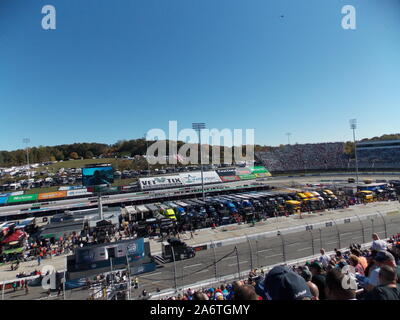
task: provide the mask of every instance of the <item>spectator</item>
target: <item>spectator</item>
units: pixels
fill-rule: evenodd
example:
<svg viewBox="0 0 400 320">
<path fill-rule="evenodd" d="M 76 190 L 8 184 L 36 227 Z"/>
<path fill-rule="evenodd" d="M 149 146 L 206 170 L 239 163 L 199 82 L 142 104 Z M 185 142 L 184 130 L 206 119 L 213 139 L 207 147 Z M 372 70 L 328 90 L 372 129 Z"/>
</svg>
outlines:
<svg viewBox="0 0 400 320">
<path fill-rule="evenodd" d="M 380 239 L 377 233 L 374 233 L 372 236 L 373 241 L 372 243 L 371 250 L 378 251 L 387 250 L 387 243 L 385 241 L 381 240 Z"/>
<path fill-rule="evenodd" d="M 319 293 L 319 298 L 320 300 L 324 300 L 326 299 L 325 292 L 325 286 L 326 276 L 324 272 L 323 267 L 321 263 L 317 261 L 314 261 L 310 266 L 310 270 L 312 274 L 312 278 L 311 281 L 318 287 Z"/>
<path fill-rule="evenodd" d="M 396 269 L 392 267 L 387 265 L 380 266 L 379 275 L 379 285 L 375 287 L 372 291 L 368 292 L 365 297 L 365 300 L 400 300 L 400 286 L 397 282 L 397 274 Z"/>
<path fill-rule="evenodd" d="M 397 269 L 397 264 L 396 266 L 395 260 L 392 254 L 386 251 L 380 251 L 375 255 L 374 260 L 377 266 L 374 270 L 371 271 L 369 277 L 365 279 L 366 281 L 364 282 L 366 291 L 372 291 L 375 287 L 379 285 L 379 272 L 381 267 L 385 265 L 389 266 L 393 268 Z"/>
<path fill-rule="evenodd" d="M 331 259 L 325 252 L 326 251 L 322 248 L 320 251 L 321 255 L 319 259 L 319 260 L 325 269 L 328 266 Z"/>
<path fill-rule="evenodd" d="M 344 288 L 342 284 L 344 279 L 345 274 L 339 269 L 336 268 L 329 271 L 326 276 L 325 286 L 326 284 L 325 293 L 327 300 L 356 300 L 356 290 L 352 288 Z"/>
<path fill-rule="evenodd" d="M 197 293 L 196 291 L 193 295 L 193 300 L 209 300 L 208 296 L 205 293 L 197 291 Z"/>
<path fill-rule="evenodd" d="M 228 294 L 227 299 L 229 300 L 233 300 L 233 298 L 235 294 L 235 293 L 239 288 L 239 287 L 243 285 L 243 282 L 241 281 L 234 281 L 232 284 L 232 289 L 230 293 Z"/>
<path fill-rule="evenodd" d="M 307 286 L 308 286 L 313 297 L 313 300 L 319 300 L 319 291 L 317 286 L 312 282 L 311 283 L 312 276 L 311 272 L 307 269 L 303 269 L 303 270 L 300 275 L 301 275 L 306 282 Z"/>
<path fill-rule="evenodd" d="M 269 300 L 308 300 L 312 298 L 312 296 L 308 286 L 307 286 L 306 282 L 302 277 L 291 270 L 287 267 L 283 266 L 277 266 L 272 269 L 267 275 L 265 279 L 264 286 L 267 296 Z"/>
<path fill-rule="evenodd" d="M 259 296 L 257 295 L 255 290 L 253 286 L 249 285 L 241 285 L 237 290 L 234 297 L 234 300 L 240 301 L 245 300 L 259 300 Z"/>
<path fill-rule="evenodd" d="M 356 256 L 357 256 L 359 262 L 363 268 L 364 269 L 364 273 L 368 265 L 367 259 L 363 256 L 362 255 L 360 251 L 361 250 L 355 249 L 354 249 L 350 252 Z"/>
<path fill-rule="evenodd" d="M 354 269 L 354 273 L 358 273 L 359 274 L 364 275 L 364 269 L 361 264 L 360 265 L 359 258 L 357 256 L 352 254 L 349 258 L 349 263 Z"/>
</svg>

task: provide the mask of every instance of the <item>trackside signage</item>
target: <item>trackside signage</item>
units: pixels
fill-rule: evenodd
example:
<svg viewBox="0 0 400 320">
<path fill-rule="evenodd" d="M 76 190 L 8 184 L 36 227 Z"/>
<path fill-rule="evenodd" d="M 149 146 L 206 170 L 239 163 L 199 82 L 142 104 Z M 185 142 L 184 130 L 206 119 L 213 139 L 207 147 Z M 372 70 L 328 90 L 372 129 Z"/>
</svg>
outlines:
<svg viewBox="0 0 400 320">
<path fill-rule="evenodd" d="M 186 185 L 201 184 L 202 180 L 201 179 L 201 172 L 192 172 L 190 173 L 183 173 L 179 174 L 181 181 Z M 221 180 L 218 174 L 214 171 L 207 171 L 203 173 L 204 184 L 205 183 L 219 183 L 222 181 Z"/>
<path fill-rule="evenodd" d="M 144 190 L 159 188 L 167 188 L 177 186 L 182 186 L 183 184 L 179 175 L 174 175 L 176 176 L 162 176 L 158 177 L 140 178 L 139 181 L 140 187 L 143 191 Z"/>
<path fill-rule="evenodd" d="M 236 169 L 234 168 L 230 168 L 232 169 L 220 169 L 216 170 L 217 173 L 220 177 L 225 176 L 235 176 L 236 174 Z"/>
<path fill-rule="evenodd" d="M 65 191 L 56 191 L 58 192 L 41 193 L 38 196 L 38 200 L 43 200 L 57 198 L 63 198 L 67 196 L 67 192 Z"/>
<path fill-rule="evenodd" d="M 28 201 L 34 201 L 38 199 L 38 194 L 28 194 L 30 195 L 26 195 L 10 196 L 8 199 L 8 203 L 12 203 Z"/>
<path fill-rule="evenodd" d="M 82 188 L 84 189 L 71 190 L 67 191 L 67 197 L 78 196 L 83 195 L 87 195 L 92 193 L 90 192 L 88 192 L 86 188 Z"/>
</svg>

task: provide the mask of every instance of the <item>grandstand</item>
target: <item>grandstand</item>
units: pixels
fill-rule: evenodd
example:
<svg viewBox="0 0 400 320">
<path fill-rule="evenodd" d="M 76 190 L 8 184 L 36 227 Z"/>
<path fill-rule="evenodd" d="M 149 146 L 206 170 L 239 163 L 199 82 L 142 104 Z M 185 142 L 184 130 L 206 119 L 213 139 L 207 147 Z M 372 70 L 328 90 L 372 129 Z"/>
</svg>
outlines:
<svg viewBox="0 0 400 320">
<path fill-rule="evenodd" d="M 350 157 L 344 153 L 344 143 L 338 142 L 333 143 L 301 144 L 279 146 L 281 147 L 271 147 L 268 151 L 258 152 L 255 154 L 260 160 L 270 171 L 277 172 L 297 171 L 318 170 L 331 170 L 349 168 L 350 161 Z"/>
<path fill-rule="evenodd" d="M 400 169 L 400 140 L 381 140 L 379 141 L 369 141 L 361 142 L 357 143 L 357 152 L 359 164 L 359 168 L 384 169 Z"/>
<path fill-rule="evenodd" d="M 266 151 L 256 152 L 256 157 L 272 172 L 300 172 L 324 170 L 352 170 L 355 166 L 355 162 L 353 155 L 345 154 L 345 143 L 337 142 L 333 143 L 327 143 L 305 144 L 285 145 L 277 147 L 271 147 Z M 400 140 L 381 140 L 377 141 L 363 141 L 357 143 L 357 147 L 358 165 L 360 169 L 369 170 L 395 170 L 400 169 Z"/>
</svg>

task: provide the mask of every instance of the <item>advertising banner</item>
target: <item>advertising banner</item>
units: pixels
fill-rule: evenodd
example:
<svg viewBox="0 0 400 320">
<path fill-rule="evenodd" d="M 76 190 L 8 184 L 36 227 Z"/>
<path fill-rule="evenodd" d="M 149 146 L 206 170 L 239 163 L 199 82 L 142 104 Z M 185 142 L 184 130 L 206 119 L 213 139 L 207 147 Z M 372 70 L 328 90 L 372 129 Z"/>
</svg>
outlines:
<svg viewBox="0 0 400 320">
<path fill-rule="evenodd" d="M 67 191 L 67 197 L 78 196 L 84 195 L 88 195 L 92 193 L 90 192 L 88 192 L 86 188 L 82 189 L 74 190 Z"/>
<path fill-rule="evenodd" d="M 65 191 L 56 191 L 58 192 L 41 193 L 38 196 L 38 200 L 42 200 L 58 198 L 62 198 L 67 197 L 67 192 Z"/>
<path fill-rule="evenodd" d="M 184 185 L 188 185 L 201 184 L 202 181 L 201 176 L 201 172 L 193 172 L 189 173 L 183 173 L 179 174 L 181 180 Z M 214 171 L 207 171 L 203 173 L 203 177 L 204 183 L 219 183 L 222 181 L 221 180 L 218 174 Z"/>
<path fill-rule="evenodd" d="M 248 168 L 251 172 L 255 174 L 256 173 L 264 173 L 268 171 L 264 168 L 266 167 L 260 166 L 254 166 L 252 167 L 248 167 Z"/>
<path fill-rule="evenodd" d="M 27 195 L 24 195 L 10 196 L 7 203 L 12 203 L 28 201 L 33 201 L 37 200 L 38 196 L 38 194 L 31 194 Z"/>
<path fill-rule="evenodd" d="M 159 188 L 166 188 L 178 186 L 182 186 L 183 184 L 179 175 L 174 175 L 172 176 L 161 176 L 157 177 L 139 178 L 139 184 L 141 189 L 144 190 Z"/>
<path fill-rule="evenodd" d="M 0 204 L 4 204 L 7 203 L 8 197 L 0 197 Z"/>
<path fill-rule="evenodd" d="M 16 191 L 14 192 L 4 193 L 0 194 L 0 197 L 6 197 L 18 195 L 23 195 L 24 193 L 24 191 Z"/>
<path fill-rule="evenodd" d="M 236 174 L 236 169 L 234 168 L 230 168 L 226 169 L 217 169 L 216 171 L 217 173 L 220 177 L 225 176 L 235 176 Z"/>
<path fill-rule="evenodd" d="M 266 176 L 271 176 L 271 175 L 267 169 L 265 167 L 261 166 L 255 166 L 253 167 L 249 167 L 249 171 L 250 170 L 252 174 L 264 174 L 263 177 Z"/>
<path fill-rule="evenodd" d="M 16 191 L 11 193 L 12 196 L 19 195 L 23 195 L 24 193 L 24 191 Z"/>
<path fill-rule="evenodd" d="M 240 179 L 240 177 L 238 176 L 220 176 L 221 180 L 224 182 L 239 181 Z"/>
<path fill-rule="evenodd" d="M 258 178 L 270 177 L 272 175 L 269 173 L 257 173 L 254 175 Z"/>
<path fill-rule="evenodd" d="M 81 189 L 84 187 L 82 186 L 62 186 L 57 190 L 62 191 L 67 191 Z"/>
<path fill-rule="evenodd" d="M 238 175 L 238 176 L 251 174 L 251 170 L 250 169 L 246 167 L 247 168 L 237 168 L 236 171 L 236 175 Z"/>
<path fill-rule="evenodd" d="M 256 175 L 252 174 L 246 174 L 242 175 L 239 175 L 240 180 L 246 180 L 255 179 L 257 178 Z"/>
</svg>

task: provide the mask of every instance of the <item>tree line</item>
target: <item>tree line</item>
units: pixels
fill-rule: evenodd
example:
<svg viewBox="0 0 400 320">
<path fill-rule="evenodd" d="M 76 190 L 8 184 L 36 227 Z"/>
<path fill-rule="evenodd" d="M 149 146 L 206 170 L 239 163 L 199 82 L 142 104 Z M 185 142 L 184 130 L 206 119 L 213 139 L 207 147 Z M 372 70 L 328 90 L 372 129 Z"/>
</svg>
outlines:
<svg viewBox="0 0 400 320">
<path fill-rule="evenodd" d="M 36 163 L 84 158 L 89 159 L 101 156 L 106 158 L 111 157 L 122 157 L 126 156 L 133 157 L 139 155 L 145 155 L 148 147 L 153 142 L 142 139 L 125 140 L 121 140 L 111 145 L 99 143 L 78 143 L 53 146 L 42 146 L 29 148 L 29 159 L 30 163 Z M 25 149 L 20 149 L 12 151 L 0 151 L 0 166 L 15 166 L 27 164 L 27 153 Z M 374 137 L 370 139 L 363 139 L 360 141 L 400 140 L 400 134 L 386 134 L 379 137 Z M 344 153 L 350 155 L 354 154 L 354 144 L 351 142 L 344 142 Z M 254 152 L 268 150 L 269 146 L 254 145 Z M 220 147 L 220 161 L 222 162 L 225 151 L 230 148 L 225 147 Z M 181 141 L 174 142 L 178 150 L 185 143 Z M 212 161 L 212 149 L 210 146 L 209 153 L 209 157 Z M 167 140 L 166 147 L 169 154 L 169 144 Z M 245 154 L 245 146 L 242 146 L 242 154 Z"/>
<path fill-rule="evenodd" d="M 143 138 L 139 139 L 127 140 L 121 140 L 111 145 L 99 143 L 78 143 L 53 146 L 46 146 L 32 147 L 28 149 L 29 159 L 29 163 L 38 163 L 54 161 L 63 161 L 73 159 L 91 159 L 94 157 L 102 157 L 106 158 L 119 157 L 132 157 L 145 155 L 148 147 L 154 142 L 147 141 Z M 0 151 L 0 166 L 6 167 L 13 166 L 23 165 L 27 163 L 27 149 L 19 149 L 14 151 Z M 225 147 L 221 147 L 219 156 L 222 163 L 223 162 L 224 152 L 230 148 Z M 185 143 L 181 141 L 174 141 L 173 144 L 177 150 Z M 212 146 L 209 149 L 209 157 L 212 161 Z M 167 154 L 169 154 L 169 141 L 166 141 Z M 245 155 L 245 146 L 242 146 L 242 154 Z M 255 146 L 255 151 L 259 150 L 262 146 Z"/>
</svg>

